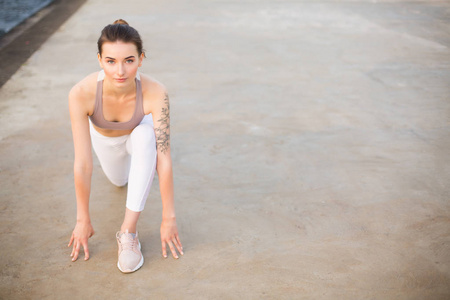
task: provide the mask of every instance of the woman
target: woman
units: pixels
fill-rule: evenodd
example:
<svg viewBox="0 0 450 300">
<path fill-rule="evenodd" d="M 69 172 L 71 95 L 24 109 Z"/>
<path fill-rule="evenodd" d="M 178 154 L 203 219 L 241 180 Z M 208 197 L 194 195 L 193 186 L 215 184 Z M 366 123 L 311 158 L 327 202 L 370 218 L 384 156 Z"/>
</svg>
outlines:
<svg viewBox="0 0 450 300">
<path fill-rule="evenodd" d="M 92 171 L 93 167 L 91 150 L 92 146 L 105 174 L 114 185 L 121 186 L 128 185 L 125 216 L 120 229 L 116 235 L 119 248 L 118 253 L 118 268 L 125 273 L 134 272 L 142 266 L 144 260 L 140 248 L 136 227 L 139 216 L 144 207 L 152 182 L 155 170 L 158 172 L 163 209 L 162 214 L 162 222 L 160 230 L 163 256 L 167 257 L 166 244 L 174 257 L 178 258 L 177 251 L 183 255 L 182 245 L 178 235 L 174 206 L 172 167 L 170 148 L 170 131 L 169 98 L 163 85 L 148 76 L 137 72 L 145 55 L 142 48 L 142 42 L 138 32 L 121 19 L 104 28 L 98 41 L 98 59 L 102 71 L 91 74 L 74 86 L 69 94 L 69 105 L 75 153 L 74 166 L 74 176 L 77 205 L 77 221 L 68 246 L 73 245 L 71 256 L 73 261 L 77 260 L 81 247 L 85 250 L 85 260 L 89 259 L 88 240 L 94 233 L 89 214 L 89 200 Z"/>
</svg>

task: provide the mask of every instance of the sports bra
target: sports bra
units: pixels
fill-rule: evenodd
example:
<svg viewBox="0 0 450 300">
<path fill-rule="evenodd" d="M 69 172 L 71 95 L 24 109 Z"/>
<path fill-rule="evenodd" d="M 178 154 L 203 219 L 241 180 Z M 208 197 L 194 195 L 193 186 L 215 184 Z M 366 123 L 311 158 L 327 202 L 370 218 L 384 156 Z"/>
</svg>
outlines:
<svg viewBox="0 0 450 300">
<path fill-rule="evenodd" d="M 132 117 L 129 121 L 124 122 L 120 122 L 110 121 L 105 120 L 103 113 L 103 101 L 102 97 L 103 93 L 103 82 L 105 74 L 103 70 L 101 70 L 98 75 L 97 82 L 97 89 L 96 94 L 95 105 L 93 113 L 89 118 L 94 125 L 98 127 L 103 129 L 120 130 L 131 130 L 135 128 L 141 122 L 145 115 L 143 107 L 143 101 L 142 88 L 139 73 L 136 74 L 135 83 L 136 81 L 136 97 L 135 110 Z"/>
</svg>

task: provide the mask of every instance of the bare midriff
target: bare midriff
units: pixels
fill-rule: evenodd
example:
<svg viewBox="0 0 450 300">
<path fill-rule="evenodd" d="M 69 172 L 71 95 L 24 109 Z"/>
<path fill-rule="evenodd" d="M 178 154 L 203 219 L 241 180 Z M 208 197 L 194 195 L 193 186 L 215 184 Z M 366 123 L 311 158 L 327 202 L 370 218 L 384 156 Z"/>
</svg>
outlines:
<svg viewBox="0 0 450 300">
<path fill-rule="evenodd" d="M 110 137 L 116 137 L 131 134 L 132 130 L 116 130 L 106 129 L 100 128 L 93 124 L 92 124 L 96 131 L 105 136 Z"/>
</svg>

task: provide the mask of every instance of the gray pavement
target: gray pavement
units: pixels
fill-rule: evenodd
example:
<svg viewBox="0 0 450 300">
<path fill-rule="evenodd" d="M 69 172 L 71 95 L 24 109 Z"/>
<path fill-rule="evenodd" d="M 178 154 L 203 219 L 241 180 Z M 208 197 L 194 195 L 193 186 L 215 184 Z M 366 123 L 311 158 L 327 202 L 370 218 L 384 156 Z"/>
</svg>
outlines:
<svg viewBox="0 0 450 300">
<path fill-rule="evenodd" d="M 5 299 L 175 299 L 448 299 L 450 295 L 450 3 L 446 1 L 143 1 L 123 1 L 89 0 L 0 88 L 0 217 L 2 254 L 0 260 L 0 298 Z M 97 70 L 96 40 L 102 27 L 120 17 L 139 29 L 149 55 L 141 69 L 167 85 L 171 96 L 172 141 L 178 223 L 186 255 L 179 260 L 161 258 L 159 230 L 161 208 L 157 181 L 154 185 L 139 225 L 145 263 L 140 271 L 126 276 L 116 268 L 117 248 L 114 235 L 122 221 L 126 190 L 113 187 L 104 176 L 96 160 L 91 197 L 91 215 L 96 234 L 90 241 L 91 260 L 72 263 L 66 246 L 75 222 L 75 201 L 72 170 L 73 154 L 67 99 L 69 88 L 88 73 Z"/>
</svg>

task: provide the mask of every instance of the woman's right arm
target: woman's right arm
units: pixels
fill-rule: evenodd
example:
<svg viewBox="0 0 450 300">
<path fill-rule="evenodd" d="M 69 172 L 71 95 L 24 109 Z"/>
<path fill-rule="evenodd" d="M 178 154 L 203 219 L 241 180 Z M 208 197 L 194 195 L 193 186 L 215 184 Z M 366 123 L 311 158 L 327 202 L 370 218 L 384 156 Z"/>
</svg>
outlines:
<svg viewBox="0 0 450 300">
<path fill-rule="evenodd" d="M 85 254 L 85 260 L 89 259 L 88 240 L 94 233 L 89 214 L 89 201 L 91 182 L 92 168 L 93 168 L 88 116 L 88 103 L 84 98 L 84 94 L 80 86 L 76 85 L 69 93 L 69 108 L 71 121 L 75 155 L 74 162 L 74 178 L 77 206 L 77 221 L 68 246 L 69 247 L 73 244 L 71 256 L 73 262 L 77 259 L 82 246 Z"/>
</svg>

